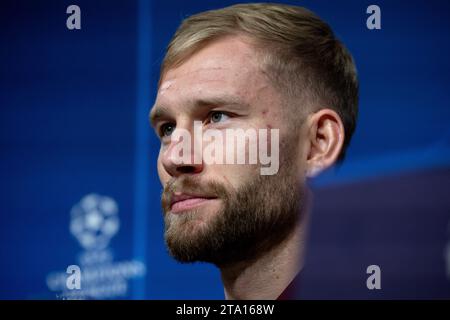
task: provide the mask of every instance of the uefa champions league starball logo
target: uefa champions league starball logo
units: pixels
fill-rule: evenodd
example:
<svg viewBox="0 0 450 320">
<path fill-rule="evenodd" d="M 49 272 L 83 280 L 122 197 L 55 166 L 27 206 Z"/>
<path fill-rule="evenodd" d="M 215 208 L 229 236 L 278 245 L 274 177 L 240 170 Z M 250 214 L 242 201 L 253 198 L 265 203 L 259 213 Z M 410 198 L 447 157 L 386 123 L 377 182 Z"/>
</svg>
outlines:
<svg viewBox="0 0 450 320">
<path fill-rule="evenodd" d="M 95 194 L 88 194 L 81 199 L 71 210 L 71 216 L 70 231 L 77 239 L 82 247 L 86 250 L 101 250 L 107 247 L 111 239 L 117 232 L 120 226 L 118 215 L 118 208 L 117 204 L 112 198 Z"/>
<path fill-rule="evenodd" d="M 117 203 L 113 198 L 94 193 L 90 193 L 83 197 L 73 206 L 70 212 L 70 232 L 78 241 L 83 249 L 74 264 L 72 263 L 62 271 L 56 271 L 48 273 L 46 281 L 49 290 L 58 292 L 57 299 L 108 299 L 128 296 L 129 287 L 128 280 L 145 277 L 146 269 L 144 261 L 132 259 L 128 260 L 114 261 L 113 251 L 109 246 L 110 241 L 117 233 L 120 227 L 119 216 L 119 208 Z"/>
</svg>

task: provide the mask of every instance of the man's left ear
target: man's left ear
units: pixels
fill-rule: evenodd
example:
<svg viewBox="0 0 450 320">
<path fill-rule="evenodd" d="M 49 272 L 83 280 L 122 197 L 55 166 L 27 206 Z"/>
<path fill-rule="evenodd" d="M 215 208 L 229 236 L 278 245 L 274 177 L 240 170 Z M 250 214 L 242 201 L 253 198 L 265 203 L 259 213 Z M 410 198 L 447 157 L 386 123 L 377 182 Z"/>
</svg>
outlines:
<svg viewBox="0 0 450 320">
<path fill-rule="evenodd" d="M 322 109 L 317 112 L 310 115 L 307 120 L 308 130 L 307 138 L 309 143 L 309 148 L 306 161 L 306 173 L 307 177 L 313 177 L 334 164 L 338 158 L 343 147 L 345 135 L 344 127 L 341 118 L 334 110 L 328 109 Z"/>
</svg>

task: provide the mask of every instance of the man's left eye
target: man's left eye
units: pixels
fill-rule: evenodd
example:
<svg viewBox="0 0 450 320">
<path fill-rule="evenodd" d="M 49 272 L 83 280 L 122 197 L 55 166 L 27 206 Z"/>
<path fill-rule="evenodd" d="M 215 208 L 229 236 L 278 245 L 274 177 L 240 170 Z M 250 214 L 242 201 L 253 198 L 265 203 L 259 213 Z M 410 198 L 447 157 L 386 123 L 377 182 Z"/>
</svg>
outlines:
<svg viewBox="0 0 450 320">
<path fill-rule="evenodd" d="M 215 111 L 210 114 L 210 122 L 212 123 L 216 123 L 229 119 L 229 116 L 223 112 L 219 111 Z"/>
</svg>

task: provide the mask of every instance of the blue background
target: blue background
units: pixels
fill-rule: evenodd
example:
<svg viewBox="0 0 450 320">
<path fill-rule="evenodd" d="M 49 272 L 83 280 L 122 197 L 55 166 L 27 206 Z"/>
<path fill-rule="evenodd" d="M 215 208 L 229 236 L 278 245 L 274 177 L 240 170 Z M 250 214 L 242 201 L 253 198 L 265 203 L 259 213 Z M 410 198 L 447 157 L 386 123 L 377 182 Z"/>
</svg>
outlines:
<svg viewBox="0 0 450 320">
<path fill-rule="evenodd" d="M 160 144 L 150 130 L 147 115 L 154 100 L 160 65 L 166 46 L 182 19 L 193 13 L 237 3 L 233 1 L 9 1 L 0 2 L 0 299 L 56 298 L 46 287 L 45 278 L 50 271 L 63 269 L 74 261 L 81 248 L 69 231 L 70 208 L 85 195 L 92 192 L 113 197 L 119 203 L 121 228 L 110 244 L 116 259 L 138 259 L 147 265 L 146 277 L 133 282 L 128 298 L 141 299 L 192 298 L 223 299 L 219 272 L 212 266 L 203 264 L 181 265 L 169 258 L 163 243 L 163 225 L 159 199 L 161 188 L 156 172 L 156 159 Z M 448 192 L 450 184 L 450 92 L 448 88 L 450 77 L 449 43 L 450 3 L 446 1 L 375 1 L 381 7 L 382 30 L 366 29 L 366 9 L 373 1 L 282 1 L 307 7 L 326 20 L 355 57 L 360 79 L 360 110 L 357 128 L 344 164 L 336 170 L 328 172 L 312 182 L 318 199 L 313 218 L 309 262 L 314 270 L 304 286 L 308 297 L 388 297 L 450 297 L 450 280 L 445 277 L 443 249 L 450 236 L 448 229 L 450 210 Z M 386 272 L 386 281 L 380 294 L 365 289 L 366 265 L 379 263 Z M 68 30 L 66 8 L 75 3 L 81 8 L 81 30 Z M 345 290 L 329 290 L 329 286 L 343 280 Z M 329 280 L 324 274 L 334 274 Z"/>
</svg>

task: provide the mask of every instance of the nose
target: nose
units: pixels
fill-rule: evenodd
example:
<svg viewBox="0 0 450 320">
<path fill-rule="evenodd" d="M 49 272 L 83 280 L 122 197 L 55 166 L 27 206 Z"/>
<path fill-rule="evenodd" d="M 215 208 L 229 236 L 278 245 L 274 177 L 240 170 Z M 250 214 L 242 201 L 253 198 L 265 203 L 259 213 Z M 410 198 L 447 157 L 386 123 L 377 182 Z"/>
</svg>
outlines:
<svg viewBox="0 0 450 320">
<path fill-rule="evenodd" d="M 172 134 L 170 144 L 162 151 L 161 160 L 162 164 L 165 170 L 170 176 L 175 177 L 185 174 L 197 174 L 202 172 L 204 167 L 201 151 L 202 146 L 199 140 L 202 137 L 196 137 L 192 135 L 192 131 L 180 128 L 176 128 Z"/>
</svg>

